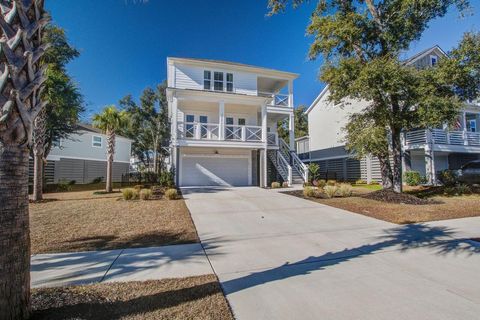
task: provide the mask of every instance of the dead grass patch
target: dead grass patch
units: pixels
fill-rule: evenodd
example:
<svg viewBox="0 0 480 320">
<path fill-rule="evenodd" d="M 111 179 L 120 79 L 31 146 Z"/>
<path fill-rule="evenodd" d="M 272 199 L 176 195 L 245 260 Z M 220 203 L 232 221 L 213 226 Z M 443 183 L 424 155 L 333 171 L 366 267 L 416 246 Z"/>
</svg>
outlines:
<svg viewBox="0 0 480 320">
<path fill-rule="evenodd" d="M 440 195 L 433 195 L 429 197 L 430 203 L 421 205 L 415 204 L 396 203 L 383 201 L 378 201 L 365 196 L 373 191 L 363 188 L 354 188 L 353 196 L 345 198 L 333 198 L 329 199 L 321 198 L 306 198 L 306 199 L 334 207 L 382 220 L 394 223 L 401 224 L 422 222 L 480 216 L 480 195 L 476 194 L 452 197 Z M 299 197 L 304 198 L 302 191 L 293 191 L 285 193 Z"/>
<path fill-rule="evenodd" d="M 121 199 L 121 193 L 93 195 L 92 191 L 55 193 L 46 195 L 46 199 L 53 198 L 57 201 L 30 204 L 30 214 L 32 253 L 68 252 L 154 246 L 198 242 L 196 231 L 187 208 L 183 200 L 171 201 L 165 200 L 143 201 L 125 201 Z"/>
<path fill-rule="evenodd" d="M 105 283 L 92 285 L 37 289 L 32 289 L 32 299 L 33 319 L 130 319 L 170 319 L 174 320 L 189 319 L 234 320 L 232 315 L 215 276 L 211 275 L 200 276 L 178 279 L 168 279 L 157 281 L 114 283 Z"/>
</svg>

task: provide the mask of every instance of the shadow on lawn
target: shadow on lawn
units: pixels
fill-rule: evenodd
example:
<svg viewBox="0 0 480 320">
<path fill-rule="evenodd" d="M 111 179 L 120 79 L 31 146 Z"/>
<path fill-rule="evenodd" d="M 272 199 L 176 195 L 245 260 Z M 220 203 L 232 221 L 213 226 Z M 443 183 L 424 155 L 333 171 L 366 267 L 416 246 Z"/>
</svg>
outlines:
<svg viewBox="0 0 480 320">
<path fill-rule="evenodd" d="M 226 294 L 229 294 L 260 285 L 271 282 L 301 275 L 304 275 L 331 267 L 368 255 L 374 254 L 384 249 L 393 248 L 402 252 L 419 247 L 424 247 L 432 249 L 435 255 L 445 255 L 449 253 L 458 254 L 463 253 L 469 255 L 480 253 L 480 246 L 471 241 L 462 239 L 458 240 L 453 240 L 449 237 L 454 235 L 454 230 L 444 227 L 433 227 L 423 224 L 401 226 L 393 229 L 386 230 L 384 235 L 377 238 L 377 242 L 353 248 L 346 248 L 340 251 L 331 252 L 318 256 L 311 256 L 305 259 L 292 263 L 286 263 L 278 267 L 254 273 L 221 283 Z"/>
<path fill-rule="evenodd" d="M 118 319 L 131 316 L 141 316 L 147 313 L 169 308 L 208 297 L 217 294 L 222 294 L 217 281 L 211 281 L 199 284 L 192 284 L 183 288 L 167 291 L 161 291 L 157 288 L 154 280 L 142 283 L 125 284 L 126 288 L 122 288 L 123 284 L 109 284 L 109 293 L 104 290 L 78 290 L 74 287 L 43 289 L 38 292 L 34 292 L 32 298 L 32 304 L 36 310 L 33 315 L 32 319 Z M 124 292 L 129 290 L 140 296 L 126 300 L 122 300 L 126 296 L 131 296 L 131 292 Z M 150 293 L 146 295 L 140 295 L 143 290 Z M 155 294 L 150 292 L 160 291 Z"/>
</svg>

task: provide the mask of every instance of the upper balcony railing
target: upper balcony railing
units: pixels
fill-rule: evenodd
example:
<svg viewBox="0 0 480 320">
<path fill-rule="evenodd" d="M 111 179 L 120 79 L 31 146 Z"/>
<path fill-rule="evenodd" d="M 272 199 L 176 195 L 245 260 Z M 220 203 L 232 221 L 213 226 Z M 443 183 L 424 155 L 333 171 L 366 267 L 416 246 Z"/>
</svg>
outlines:
<svg viewBox="0 0 480 320">
<path fill-rule="evenodd" d="M 258 96 L 267 97 L 265 98 L 270 98 L 269 105 L 271 106 L 287 108 L 292 108 L 289 104 L 289 95 L 287 94 L 280 94 L 265 92 L 258 92 Z"/>
<path fill-rule="evenodd" d="M 458 131 L 452 131 L 440 129 L 421 129 L 423 130 L 418 130 L 407 132 L 405 138 L 405 145 L 408 146 L 425 144 L 430 143 L 448 145 L 480 146 L 480 132 Z"/>
<path fill-rule="evenodd" d="M 225 125 L 223 132 L 221 133 L 220 124 L 216 123 L 181 122 L 180 122 L 177 123 L 177 139 L 198 140 L 215 140 L 234 141 L 257 142 L 262 142 L 262 126 L 242 125 Z"/>
</svg>

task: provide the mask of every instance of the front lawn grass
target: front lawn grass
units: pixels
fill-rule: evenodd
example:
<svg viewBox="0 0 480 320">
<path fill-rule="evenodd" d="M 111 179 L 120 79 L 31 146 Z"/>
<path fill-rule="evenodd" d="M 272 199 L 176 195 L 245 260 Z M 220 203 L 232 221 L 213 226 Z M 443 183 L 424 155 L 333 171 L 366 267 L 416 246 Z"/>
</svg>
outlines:
<svg viewBox="0 0 480 320">
<path fill-rule="evenodd" d="M 413 223 L 478 216 L 480 216 L 480 195 L 476 194 L 457 196 L 446 196 L 432 190 L 429 193 L 428 188 L 405 188 L 409 194 L 421 196 L 424 199 L 431 199 L 431 203 L 419 205 L 413 204 L 394 203 L 370 199 L 366 199 L 364 196 L 373 191 L 364 187 L 355 187 L 351 197 L 341 198 L 337 197 L 329 199 L 321 198 L 306 198 L 315 202 L 346 210 L 367 216 L 386 221 L 399 224 Z M 302 191 L 285 192 L 286 193 L 304 198 Z"/>
<path fill-rule="evenodd" d="M 116 319 L 167 319 L 171 320 L 190 319 L 233 320 L 233 317 L 215 276 L 211 275 L 200 276 L 178 279 L 168 279 L 156 281 L 113 283 L 105 283 L 89 285 L 52 288 L 32 289 L 32 306 L 33 314 L 32 319 Z"/>
<path fill-rule="evenodd" d="M 30 203 L 30 221 L 32 253 L 44 253 L 100 250 L 167 245 L 174 244 L 198 242 L 197 234 L 184 200 L 148 200 L 124 201 L 120 192 L 105 194 L 96 194 L 92 191 L 52 193 L 43 195 L 46 200 L 40 203 Z"/>
</svg>

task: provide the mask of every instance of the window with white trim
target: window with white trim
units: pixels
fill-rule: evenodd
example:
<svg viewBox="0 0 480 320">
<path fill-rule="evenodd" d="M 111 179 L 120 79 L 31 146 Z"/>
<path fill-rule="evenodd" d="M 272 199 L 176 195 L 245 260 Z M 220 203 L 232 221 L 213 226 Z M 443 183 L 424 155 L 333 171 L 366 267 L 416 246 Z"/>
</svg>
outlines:
<svg viewBox="0 0 480 320">
<path fill-rule="evenodd" d="M 102 148 L 103 138 L 100 136 L 92 136 L 92 147 Z"/>
<path fill-rule="evenodd" d="M 204 71 L 204 90 L 211 90 L 211 71 L 205 70 Z"/>
<path fill-rule="evenodd" d="M 224 76 L 223 72 L 214 72 L 214 90 L 217 91 L 223 91 L 224 85 Z"/>
<path fill-rule="evenodd" d="M 226 91 L 229 92 L 233 92 L 233 73 L 226 73 Z"/>
</svg>

